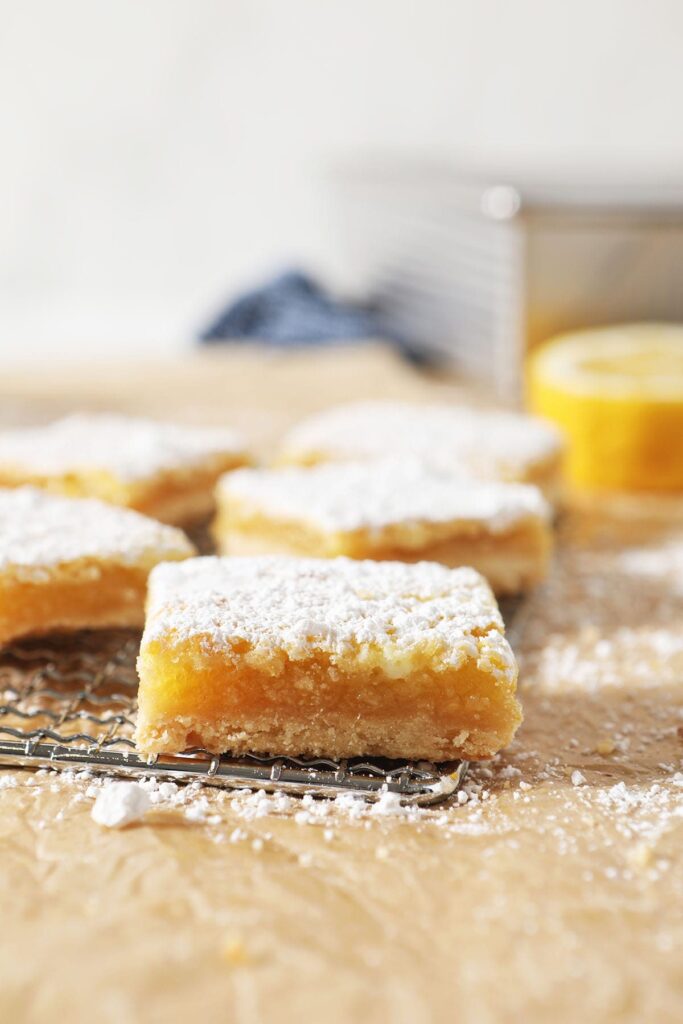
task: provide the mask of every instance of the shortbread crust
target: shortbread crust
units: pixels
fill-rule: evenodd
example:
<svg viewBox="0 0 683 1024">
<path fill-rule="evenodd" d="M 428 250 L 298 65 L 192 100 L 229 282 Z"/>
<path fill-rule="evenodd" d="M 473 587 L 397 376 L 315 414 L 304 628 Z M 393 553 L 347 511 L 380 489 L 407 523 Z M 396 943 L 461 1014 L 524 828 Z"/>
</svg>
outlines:
<svg viewBox="0 0 683 1024">
<path fill-rule="evenodd" d="M 434 560 L 455 567 L 468 564 L 484 574 L 496 593 L 513 593 L 538 582 L 545 576 L 551 545 L 550 509 L 537 488 L 529 485 L 463 479 L 429 467 L 417 460 L 389 460 L 363 463 L 335 463 L 303 468 L 291 467 L 271 470 L 243 469 L 226 474 L 217 485 L 217 516 L 213 531 L 222 554 L 253 554 L 276 553 L 322 557 L 342 556 L 407 561 Z"/>
<path fill-rule="evenodd" d="M 95 497 L 113 504 L 129 507 L 163 521 L 177 524 L 190 522 L 208 515 L 213 507 L 212 493 L 217 479 L 224 471 L 249 462 L 242 440 L 232 430 L 177 425 L 112 414 L 76 414 L 43 426 L 0 432 L 0 486 L 11 487 L 27 484 L 72 497 Z"/>
<path fill-rule="evenodd" d="M 0 644 L 21 636 L 91 628 L 143 625 L 147 578 L 152 567 L 162 561 L 189 558 L 196 550 L 182 532 L 127 509 L 116 508 L 94 499 L 68 499 L 28 487 L 13 489 L 0 489 Z"/>
<path fill-rule="evenodd" d="M 140 679 L 137 743 L 142 752 L 178 751 L 198 745 L 216 753 L 227 751 L 339 757 L 366 755 L 447 760 L 459 757 L 489 758 L 510 741 L 522 717 L 515 694 L 517 669 L 494 597 L 483 578 L 470 568 L 451 570 L 437 564 L 283 558 L 278 556 L 255 558 L 201 558 L 157 567 L 151 574 L 146 623 L 138 664 Z"/>
<path fill-rule="evenodd" d="M 285 437 L 281 445 L 279 462 L 313 465 L 325 461 L 373 459 L 414 456 L 446 469 L 481 478 L 535 483 L 550 497 L 557 483 L 563 449 L 562 437 L 556 427 L 541 419 L 516 413 L 442 404 L 423 405 L 404 402 L 370 401 L 333 407 L 299 423 Z"/>
</svg>

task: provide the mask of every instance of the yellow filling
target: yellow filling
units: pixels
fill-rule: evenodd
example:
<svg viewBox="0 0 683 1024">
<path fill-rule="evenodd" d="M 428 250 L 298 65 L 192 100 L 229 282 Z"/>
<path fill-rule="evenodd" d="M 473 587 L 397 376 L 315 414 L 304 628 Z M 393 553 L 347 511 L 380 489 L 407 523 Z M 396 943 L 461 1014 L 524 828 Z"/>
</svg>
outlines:
<svg viewBox="0 0 683 1024">
<path fill-rule="evenodd" d="M 6 573 L 0 580 L 0 644 L 22 636 L 81 629 L 126 626 L 141 626 L 144 619 L 144 603 L 149 566 L 127 566 L 83 560 L 77 563 L 42 571 L 43 579 L 31 579 L 28 574 Z"/>
<path fill-rule="evenodd" d="M 152 753 L 200 745 L 214 752 L 251 750 L 293 755 L 306 754 L 336 757 L 370 755 L 448 760 L 458 757 L 488 758 L 509 742 L 522 718 L 512 679 L 502 677 L 480 659 L 479 664 L 472 660 L 457 668 L 435 669 L 429 660 L 408 674 L 391 678 L 377 665 L 355 670 L 339 668 L 323 654 L 300 662 L 284 659 L 275 675 L 248 664 L 248 651 L 239 652 L 236 661 L 227 659 L 225 652 L 211 649 L 201 637 L 181 642 L 168 638 L 151 640 L 144 646 L 139 661 L 140 687 L 137 741 L 142 750 Z"/>
<path fill-rule="evenodd" d="M 303 522 L 277 521 L 232 500 L 220 508 L 213 530 L 221 554 L 285 554 L 332 558 L 341 555 L 353 558 L 411 562 L 423 560 L 436 561 L 451 567 L 470 566 L 482 573 L 497 594 L 513 593 L 540 582 L 546 574 L 552 544 L 550 527 L 544 521 L 529 519 L 503 533 L 493 533 L 476 524 L 429 523 L 415 524 L 388 524 L 380 530 L 361 530 L 324 533 Z"/>
<path fill-rule="evenodd" d="M 21 472 L 20 468 L 0 467 L 0 487 L 15 487 L 28 484 L 49 492 L 74 498 L 93 497 L 112 504 L 131 508 L 165 522 L 180 523 L 207 515 L 213 507 L 213 490 L 218 479 L 223 473 L 246 463 L 245 457 L 232 453 L 213 457 L 202 465 L 160 473 L 146 480 L 126 483 L 104 470 L 85 470 L 53 476 L 42 476 Z"/>
</svg>

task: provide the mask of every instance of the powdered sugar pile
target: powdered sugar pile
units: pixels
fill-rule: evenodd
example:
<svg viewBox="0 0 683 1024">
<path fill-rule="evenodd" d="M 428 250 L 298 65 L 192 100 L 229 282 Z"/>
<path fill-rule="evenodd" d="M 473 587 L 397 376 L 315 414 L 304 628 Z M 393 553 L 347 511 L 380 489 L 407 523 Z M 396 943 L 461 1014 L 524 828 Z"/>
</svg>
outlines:
<svg viewBox="0 0 683 1024">
<path fill-rule="evenodd" d="M 134 782 L 113 782 L 101 789 L 93 806 L 91 816 L 96 823 L 111 828 L 124 826 L 141 819 L 151 806 L 151 801 L 143 787 Z"/>
</svg>

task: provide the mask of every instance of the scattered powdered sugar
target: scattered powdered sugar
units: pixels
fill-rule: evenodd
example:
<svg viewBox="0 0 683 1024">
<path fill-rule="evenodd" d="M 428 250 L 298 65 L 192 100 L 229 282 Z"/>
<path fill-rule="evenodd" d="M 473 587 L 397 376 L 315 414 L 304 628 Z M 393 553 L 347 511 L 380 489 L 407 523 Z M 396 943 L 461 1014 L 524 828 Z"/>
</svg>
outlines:
<svg viewBox="0 0 683 1024">
<path fill-rule="evenodd" d="M 544 584 L 529 596 L 508 634 L 520 660 L 520 678 L 540 681 L 547 691 L 559 692 L 568 687 L 601 694 L 608 686 L 617 693 L 627 679 L 647 688 L 678 683 L 683 673 L 683 613 L 681 579 L 681 540 L 667 534 L 663 540 L 628 545 L 601 540 L 587 545 L 559 542 L 552 571 Z"/>
<path fill-rule="evenodd" d="M 228 658 L 232 647 L 248 642 L 251 654 L 263 659 L 279 659 L 284 651 L 291 660 L 304 660 L 318 650 L 337 657 L 368 658 L 372 644 L 391 661 L 386 667 L 404 673 L 427 650 L 430 658 L 455 667 L 471 657 L 494 675 L 512 677 L 516 670 L 513 655 L 502 633 L 502 619 L 487 583 L 471 568 L 450 569 L 430 562 L 413 564 L 335 559 L 294 559 L 266 556 L 262 557 L 202 558 L 159 566 L 151 573 L 144 646 L 154 639 L 185 639 L 197 636 L 224 649 Z"/>
<path fill-rule="evenodd" d="M 91 816 L 96 823 L 109 828 L 122 827 L 142 818 L 151 806 L 151 800 L 144 788 L 135 782 L 115 782 L 101 788 L 91 812 Z"/>
<path fill-rule="evenodd" d="M 645 785 L 641 784 L 629 785 L 622 781 L 592 794 L 592 799 L 596 806 L 607 811 L 619 834 L 626 840 L 640 839 L 653 844 L 673 826 L 683 820 L 683 794 L 677 791 L 678 784 L 674 775 L 672 788 L 669 780 Z"/>
<path fill-rule="evenodd" d="M 606 687 L 618 688 L 622 685 L 625 668 L 632 678 L 639 678 L 645 686 L 655 686 L 680 680 L 683 669 L 683 633 L 677 635 L 669 630 L 659 630 L 623 627 L 614 630 L 610 641 L 596 640 L 593 631 L 588 627 L 581 630 L 574 636 L 556 636 L 539 650 L 522 656 L 526 676 L 531 668 L 543 680 L 545 688 L 561 690 L 567 683 L 591 692 L 600 692 Z M 613 656 L 601 653 L 600 644 L 609 644 Z"/>
<path fill-rule="evenodd" d="M 400 793 L 392 792 L 387 789 L 382 793 L 377 801 L 372 807 L 372 812 L 377 816 L 392 816 L 410 814 L 410 805 L 403 803 Z"/>
<path fill-rule="evenodd" d="M 0 568 L 23 567 L 35 573 L 43 567 L 50 567 L 82 559 L 112 559 L 125 564 L 132 564 L 141 559 L 152 557 L 158 562 L 166 558 L 190 557 L 195 549 L 181 530 L 157 522 L 134 511 L 107 504 L 95 499 L 74 499 L 53 495 L 31 487 L 21 487 L 14 489 L 0 489 Z"/>
<path fill-rule="evenodd" d="M 679 596 L 683 596 L 683 538 L 679 537 L 668 537 L 659 543 L 623 550 L 618 559 L 618 567 L 633 575 L 658 580 L 669 577 L 674 591 Z"/>
<path fill-rule="evenodd" d="M 509 794 L 532 811 L 534 806 L 533 786 L 521 778 L 512 790 L 500 789 L 501 767 L 491 768 L 476 765 L 452 803 L 434 807 L 422 807 L 403 801 L 400 795 L 385 788 L 374 802 L 365 801 L 359 794 L 344 792 L 332 798 L 294 797 L 281 792 L 269 793 L 263 790 L 207 790 L 194 782 L 162 797 L 164 784 L 152 777 L 138 784 L 148 795 L 150 803 L 170 810 L 181 809 L 185 822 L 218 828 L 237 817 L 247 828 L 231 826 L 225 838 L 234 843 L 254 840 L 248 827 L 275 817 L 289 818 L 298 826 L 321 826 L 327 843 L 334 837 L 333 825 L 371 825 L 373 821 L 392 820 L 435 826 L 452 835 L 490 835 L 510 827 L 507 815 L 498 813 L 498 802 Z M 683 816 L 683 772 L 672 772 L 665 782 L 649 784 L 620 782 L 608 787 L 587 787 L 585 778 L 578 784 L 571 779 L 573 790 L 586 807 L 605 811 L 622 838 L 654 841 Z M 561 824 L 561 813 L 566 801 L 566 782 L 560 771 L 555 779 L 558 813 L 544 812 L 547 829 L 562 847 L 575 840 Z M 106 789 L 120 784 L 108 780 L 100 784 Z M 268 841 L 270 834 L 260 832 L 260 836 Z M 551 775 L 544 771 L 541 776 L 551 780 Z"/>
<path fill-rule="evenodd" d="M 325 841 L 329 842 L 335 837 L 331 824 L 359 823 L 382 819 L 397 819 L 418 822 L 437 822 L 443 813 L 403 801 L 400 795 L 385 788 L 374 802 L 367 801 L 359 794 L 341 791 L 336 797 L 320 798 L 307 794 L 302 797 L 262 790 L 206 788 L 196 781 L 181 786 L 151 774 L 135 782 L 121 781 L 105 776 L 96 776 L 87 771 L 42 771 L 29 778 L 38 794 L 43 777 L 50 780 L 50 789 L 55 792 L 68 788 L 74 788 L 76 802 L 93 799 L 92 817 L 97 823 L 110 827 L 120 827 L 142 817 L 152 807 L 165 811 L 179 812 L 187 824 L 217 828 L 237 819 L 248 826 L 274 817 L 291 818 L 297 826 L 319 825 L 325 827 Z M 253 838 L 253 832 L 232 825 L 223 838 L 233 843 Z M 478 802 L 482 791 L 482 785 L 471 779 L 461 802 Z"/>
<path fill-rule="evenodd" d="M 175 782 L 165 781 L 160 783 L 154 788 L 150 787 L 149 797 L 152 803 L 156 803 L 173 800 L 178 796 L 179 788 Z"/>
<path fill-rule="evenodd" d="M 185 816 L 188 821 L 201 822 L 206 821 L 210 808 L 209 802 L 206 796 L 198 796 L 185 812 Z"/>
<path fill-rule="evenodd" d="M 446 523 L 453 525 L 453 536 L 472 527 L 484 527 L 492 533 L 502 533 L 529 519 L 549 520 L 550 509 L 537 488 L 529 485 L 462 478 L 417 459 L 387 460 L 372 462 L 326 464 L 307 468 L 245 469 L 226 474 L 219 483 L 218 498 L 230 510 L 231 502 L 239 502 L 241 509 L 276 518 L 308 522 L 325 531 L 351 531 L 363 528 L 380 530 L 393 524 Z"/>
<path fill-rule="evenodd" d="M 416 821 L 433 817 L 433 812 L 403 801 L 400 794 L 384 789 L 375 802 L 366 801 L 361 795 L 345 791 L 332 798 L 315 798 L 309 794 L 302 797 L 293 797 L 283 793 L 268 793 L 263 790 L 242 790 L 223 795 L 228 801 L 231 812 L 245 822 L 253 822 L 272 816 L 290 816 L 297 825 L 326 825 L 333 821 L 350 823 L 382 818 L 398 818 Z M 234 841 L 247 836 L 240 829 Z"/>
<path fill-rule="evenodd" d="M 308 458 L 359 459 L 415 455 L 438 465 L 446 466 L 478 476 L 522 476 L 532 465 L 557 457 L 562 449 L 561 436 L 553 425 L 525 415 L 467 407 L 375 401 L 344 405 L 327 410 L 297 425 L 286 437 L 283 443 L 284 456 L 294 461 L 304 461 Z"/>
<path fill-rule="evenodd" d="M 670 865 L 659 844 L 680 825 L 683 815 L 683 766 L 661 765 L 661 782 L 619 782 L 609 785 L 589 784 L 572 785 L 558 757 L 541 770 L 524 769 L 528 776 L 522 779 L 516 765 L 503 763 L 500 755 L 487 765 L 474 765 L 463 787 L 445 804 L 425 808 L 403 802 L 399 795 L 384 789 L 374 803 L 346 791 L 333 798 L 294 797 L 281 792 L 218 789 L 195 782 L 180 786 L 152 775 L 134 783 L 93 776 L 89 771 L 40 771 L 21 781 L 28 796 L 38 797 L 45 786 L 54 792 L 71 789 L 73 806 L 95 799 L 91 817 L 107 827 L 120 827 L 143 816 L 152 806 L 179 826 L 203 829 L 211 843 L 243 844 L 256 857 L 270 850 L 285 850 L 291 841 L 300 868 L 315 867 L 321 849 L 313 836 L 313 845 L 302 852 L 286 821 L 297 829 L 319 829 L 321 844 L 327 845 L 342 837 L 349 828 L 376 831 L 375 859 L 390 862 L 402 847 L 393 829 L 407 824 L 417 832 L 436 829 L 444 840 L 460 841 L 470 836 L 491 841 L 479 853 L 481 865 L 503 847 L 518 850 L 522 836 L 531 834 L 560 855 L 594 851 L 603 859 L 602 873 L 611 880 L 659 877 Z M 72 806 L 68 803 L 51 820 L 58 825 Z M 623 842 L 616 857 L 610 851 L 614 843 L 611 832 Z M 520 763 L 527 764 L 529 751 L 519 751 Z M 49 821 L 38 820 L 35 828 L 43 830 Z M 285 831 L 274 825 L 281 818 Z M 579 820 L 591 826 L 577 828 Z M 613 863 L 603 864 L 606 853 Z M 510 801 L 516 806 L 511 816 Z"/>
<path fill-rule="evenodd" d="M 0 468 L 19 475 L 55 476 L 83 471 L 107 471 L 123 482 L 143 480 L 159 473 L 201 463 L 209 457 L 244 451 L 243 440 L 229 429 L 185 426 L 113 414 L 74 414 L 45 426 L 17 429 L 0 433 Z"/>
</svg>

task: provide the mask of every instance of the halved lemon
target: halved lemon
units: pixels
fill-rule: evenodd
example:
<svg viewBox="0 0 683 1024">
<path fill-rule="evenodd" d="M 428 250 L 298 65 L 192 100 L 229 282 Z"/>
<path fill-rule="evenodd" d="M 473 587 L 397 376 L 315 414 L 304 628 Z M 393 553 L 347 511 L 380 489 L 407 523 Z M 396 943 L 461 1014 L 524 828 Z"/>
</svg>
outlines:
<svg viewBox="0 0 683 1024">
<path fill-rule="evenodd" d="M 528 399 L 533 411 L 559 424 L 568 441 L 566 469 L 569 482 L 579 487 L 670 492 L 683 490 L 683 325 L 661 324 L 636 324 L 577 332 L 557 337 L 531 353 L 528 368 Z"/>
</svg>

